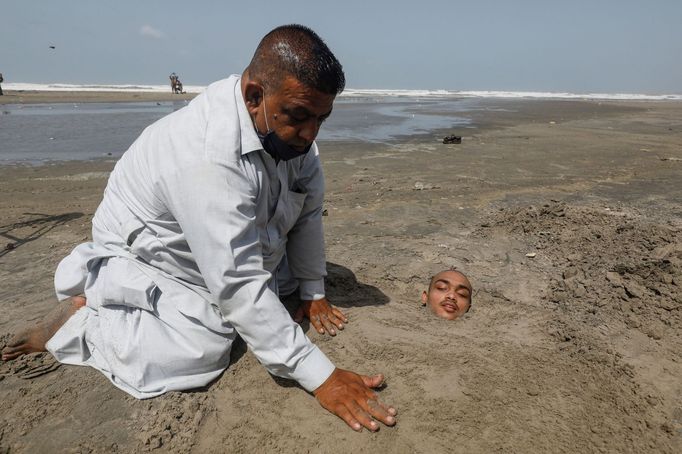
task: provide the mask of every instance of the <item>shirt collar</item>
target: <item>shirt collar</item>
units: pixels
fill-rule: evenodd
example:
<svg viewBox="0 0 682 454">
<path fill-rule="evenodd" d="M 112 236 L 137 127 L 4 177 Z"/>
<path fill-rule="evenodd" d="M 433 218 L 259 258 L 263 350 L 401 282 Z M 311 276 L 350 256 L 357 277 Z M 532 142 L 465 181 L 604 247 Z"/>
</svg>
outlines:
<svg viewBox="0 0 682 454">
<path fill-rule="evenodd" d="M 241 77 L 239 77 L 235 86 L 235 97 L 240 126 L 241 154 L 244 155 L 253 151 L 263 150 L 263 147 L 245 103 L 241 88 Z"/>
</svg>

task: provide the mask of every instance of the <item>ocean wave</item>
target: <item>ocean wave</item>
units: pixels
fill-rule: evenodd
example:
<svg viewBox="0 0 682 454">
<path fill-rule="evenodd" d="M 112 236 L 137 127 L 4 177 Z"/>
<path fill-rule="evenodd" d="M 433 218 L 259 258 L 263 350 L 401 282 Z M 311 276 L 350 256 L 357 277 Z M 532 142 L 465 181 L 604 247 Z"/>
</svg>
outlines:
<svg viewBox="0 0 682 454">
<path fill-rule="evenodd" d="M 399 90 L 377 89 L 347 89 L 339 96 L 351 98 L 371 97 L 424 98 L 501 98 L 524 99 L 576 99 L 581 100 L 585 99 L 608 100 L 673 100 L 677 101 L 682 100 L 682 94 L 641 94 L 619 93 L 586 93 L 552 92 L 510 91 L 466 91 L 444 90 Z"/>
<path fill-rule="evenodd" d="M 435 90 L 379 89 L 358 89 L 348 88 L 341 94 L 339 98 L 380 98 L 384 97 L 399 98 L 498 98 L 525 99 L 565 99 L 626 100 L 667 100 L 678 101 L 682 100 L 682 94 L 643 94 L 621 93 L 582 93 L 560 92 L 508 91 L 463 91 L 439 89 Z M 130 92 L 169 92 L 169 85 L 149 85 L 127 84 L 123 85 L 111 84 L 77 84 L 55 83 L 46 84 L 28 83 L 7 83 L 2 85 L 5 90 L 22 91 L 81 91 Z M 205 90 L 206 86 L 185 85 L 184 90 L 189 93 L 199 93 Z"/>
</svg>

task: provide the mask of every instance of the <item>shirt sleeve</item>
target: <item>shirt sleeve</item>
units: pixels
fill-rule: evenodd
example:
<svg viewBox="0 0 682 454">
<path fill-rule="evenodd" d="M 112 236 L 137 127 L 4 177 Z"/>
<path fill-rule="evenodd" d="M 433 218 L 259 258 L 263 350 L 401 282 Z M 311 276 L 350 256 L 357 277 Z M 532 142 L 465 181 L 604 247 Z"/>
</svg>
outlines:
<svg viewBox="0 0 682 454">
<path fill-rule="evenodd" d="M 226 321 L 232 324 L 259 360 L 271 374 L 296 380 L 308 391 L 312 391 L 321 385 L 334 370 L 334 366 L 321 350 L 310 341 L 297 323 L 293 321 L 275 293 L 267 286 L 271 275 L 263 266 L 262 250 L 256 222 L 256 199 L 259 188 L 247 177 L 243 165 L 240 161 L 221 165 L 203 162 L 186 167 L 163 179 L 165 201 L 181 228 L 207 286 Z"/>
<path fill-rule="evenodd" d="M 324 237 L 322 219 L 325 183 L 317 146 L 315 145 L 302 161 L 299 176 L 294 186 L 296 190 L 306 194 L 300 216 L 288 234 L 287 249 L 287 259 L 293 277 L 298 280 L 300 288 L 300 296 L 302 300 L 322 299 L 325 295 L 324 278 L 327 274 L 324 247 Z"/>
</svg>

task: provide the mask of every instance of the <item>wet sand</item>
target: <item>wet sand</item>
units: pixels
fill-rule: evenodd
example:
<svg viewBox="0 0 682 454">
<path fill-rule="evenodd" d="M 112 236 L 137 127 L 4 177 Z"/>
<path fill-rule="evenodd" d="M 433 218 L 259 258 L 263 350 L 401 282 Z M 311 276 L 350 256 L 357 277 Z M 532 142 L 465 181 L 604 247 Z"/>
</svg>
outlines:
<svg viewBox="0 0 682 454">
<path fill-rule="evenodd" d="M 507 452 L 680 452 L 682 435 L 682 323 L 682 102 L 504 101 L 504 108 L 471 113 L 480 128 L 433 132 L 382 145 L 320 143 L 327 182 L 325 229 L 327 245 L 328 295 L 352 320 L 337 338 L 324 338 L 305 326 L 306 332 L 338 366 L 364 373 L 384 372 L 388 381 L 380 397 L 400 409 L 398 424 L 374 434 L 353 432 L 293 383 L 270 377 L 243 345 L 234 350 L 231 367 L 209 388 L 138 402 L 112 386 L 102 375 L 86 367 L 58 366 L 48 355 L 39 354 L 0 364 L 0 452 L 136 452 L 157 449 L 168 452 Z M 55 304 L 51 276 L 59 260 L 89 236 L 89 224 L 114 161 L 90 161 L 36 167 L 0 166 L 0 234 L 13 249 L 0 251 L 1 345 L 12 331 L 43 316 Z M 448 322 L 433 318 L 417 301 L 432 272 L 454 265 L 468 273 L 475 289 L 472 311 L 459 321 Z M 460 146 L 438 143 L 447 132 L 464 136 Z"/>
<path fill-rule="evenodd" d="M 4 95 L 0 97 L 0 105 L 5 104 L 28 104 L 61 103 L 104 102 L 141 102 L 189 100 L 193 99 L 197 93 L 175 94 L 171 93 L 169 88 L 169 92 L 160 93 L 158 92 L 107 92 L 85 91 L 24 91 L 4 90 Z"/>
</svg>

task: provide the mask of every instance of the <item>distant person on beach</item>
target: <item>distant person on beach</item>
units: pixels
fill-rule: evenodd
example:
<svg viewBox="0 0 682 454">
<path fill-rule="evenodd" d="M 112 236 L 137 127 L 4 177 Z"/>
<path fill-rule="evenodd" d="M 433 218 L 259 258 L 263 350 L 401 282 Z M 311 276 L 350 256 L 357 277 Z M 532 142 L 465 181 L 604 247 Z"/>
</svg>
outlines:
<svg viewBox="0 0 682 454">
<path fill-rule="evenodd" d="M 423 306 L 428 306 L 431 311 L 439 317 L 449 320 L 453 320 L 465 314 L 470 309 L 472 300 L 472 286 L 467 277 L 462 273 L 454 269 L 448 269 L 438 273 L 431 278 L 428 289 L 423 291 L 421 298 Z"/>
<path fill-rule="evenodd" d="M 4 81 L 4 79 L 2 73 L 0 73 L 0 84 Z M 0 96 L 4 95 L 3 94 L 2 88 L 1 85 L 0 86 Z"/>
<path fill-rule="evenodd" d="M 202 387 L 217 379 L 229 364 L 231 348 L 238 334 L 270 374 L 294 380 L 316 397 L 320 404 L 356 430 L 395 424 L 396 409 L 380 402 L 374 389 L 383 385 L 383 375 L 366 376 L 336 367 L 293 320 L 278 297 L 299 291 L 301 310 L 318 333 L 336 335 L 349 320 L 325 296 L 324 278 L 326 274 L 322 217 L 324 178 L 315 139 L 323 122 L 330 116 L 336 96 L 344 89 L 345 78 L 341 64 L 317 34 L 302 25 L 277 27 L 263 38 L 245 72 L 214 83 L 185 107 L 148 126 L 117 163 L 92 222 L 93 241 L 79 245 L 57 267 L 54 284 L 60 304 L 43 322 L 14 336 L 1 354 L 4 361 L 32 352 L 49 350 L 61 363 L 91 366 L 104 374 L 114 385 L 137 398 L 149 398 L 171 391 Z"/>
<path fill-rule="evenodd" d="M 175 93 L 176 81 L 177 77 L 176 73 L 172 72 L 169 77 L 170 81 L 171 91 L 174 95 Z"/>
<path fill-rule="evenodd" d="M 180 80 L 178 76 L 173 72 L 169 77 L 171 86 L 172 93 L 175 94 L 182 94 L 186 93 L 183 90 L 183 85 Z"/>
<path fill-rule="evenodd" d="M 179 78 L 176 77 L 175 84 L 175 94 L 184 94 L 183 85 Z"/>
</svg>

